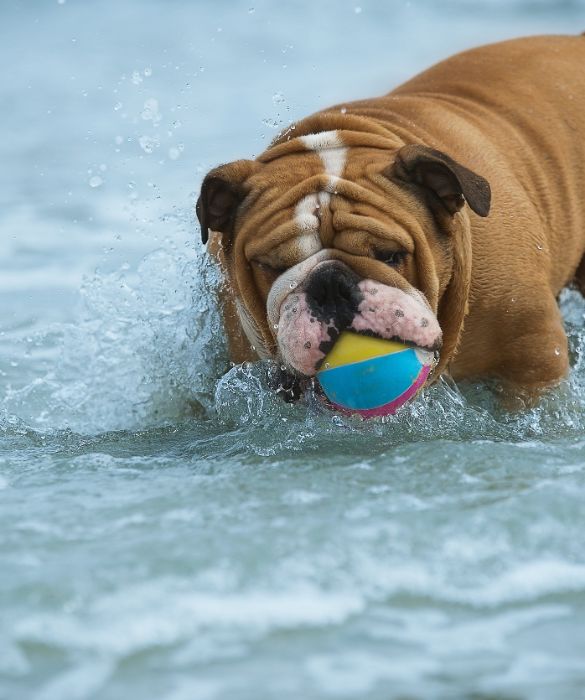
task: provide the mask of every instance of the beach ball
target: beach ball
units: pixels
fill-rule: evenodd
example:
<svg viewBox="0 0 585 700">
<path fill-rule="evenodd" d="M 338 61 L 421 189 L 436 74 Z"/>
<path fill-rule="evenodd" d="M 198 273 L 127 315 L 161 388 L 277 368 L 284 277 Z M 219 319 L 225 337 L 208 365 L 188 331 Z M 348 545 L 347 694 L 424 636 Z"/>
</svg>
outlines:
<svg viewBox="0 0 585 700">
<path fill-rule="evenodd" d="M 318 381 L 326 397 L 332 405 L 346 413 L 358 414 L 366 418 L 394 414 L 399 407 L 416 396 L 424 384 L 434 364 L 434 356 L 432 352 L 393 341 L 376 338 L 344 331 L 322 363 L 317 374 Z"/>
</svg>

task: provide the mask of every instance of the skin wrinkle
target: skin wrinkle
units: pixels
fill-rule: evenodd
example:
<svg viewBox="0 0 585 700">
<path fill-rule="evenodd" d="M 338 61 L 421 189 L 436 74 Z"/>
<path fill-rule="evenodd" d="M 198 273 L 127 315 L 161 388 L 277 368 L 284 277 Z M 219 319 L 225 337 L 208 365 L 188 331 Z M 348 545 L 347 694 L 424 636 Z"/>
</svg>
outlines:
<svg viewBox="0 0 585 700">
<path fill-rule="evenodd" d="M 340 132 L 344 147 L 366 147 L 370 149 L 380 149 L 384 151 L 397 149 L 404 143 L 390 131 L 369 121 L 347 114 L 326 112 L 306 118 L 302 124 L 297 124 L 293 136 L 288 134 L 286 138 L 277 137 L 267 151 L 260 155 L 257 160 L 266 163 L 296 152 L 307 152 L 306 145 L 302 140 L 304 135 L 317 133 L 334 129 Z M 352 126 L 359 125 L 364 130 L 352 130 Z M 326 121 L 330 123 L 322 129 L 321 127 Z"/>
<path fill-rule="evenodd" d="M 333 216 L 333 225 L 336 230 L 353 230 L 359 232 L 363 232 L 364 228 L 369 228 L 369 233 L 380 238 L 382 242 L 395 241 L 398 249 L 402 248 L 411 254 L 414 250 L 414 245 L 411 238 L 397 226 L 392 227 L 385 222 L 376 221 L 372 222 L 371 217 L 362 216 L 348 212 L 337 211 Z"/>
<path fill-rule="evenodd" d="M 543 169 L 541 157 L 523 146 L 527 136 L 534 137 L 538 140 L 545 140 L 545 150 L 552 169 L 561 183 L 561 190 L 572 195 L 565 200 L 569 205 L 578 201 L 579 193 L 575 188 L 574 180 L 568 176 L 571 171 L 566 159 L 559 156 L 555 147 L 555 129 L 553 128 L 547 133 L 534 125 L 528 115 L 519 114 L 515 124 L 511 124 L 504 117 L 507 105 L 501 104 L 501 111 L 489 110 L 478 102 L 476 88 L 469 95 L 459 96 L 443 95 L 432 98 L 448 103 L 453 114 L 454 121 L 469 124 L 471 106 L 473 115 L 478 114 L 498 123 L 498 128 L 505 132 L 520 148 L 500 153 L 498 160 L 501 168 L 509 171 L 519 185 L 522 172 L 527 173 L 534 184 L 534 192 L 527 192 L 531 204 L 539 213 L 541 219 L 550 230 L 554 232 L 554 219 L 550 215 L 551 209 L 551 196 L 546 174 Z M 481 135 L 481 118 L 476 128 L 479 137 Z M 553 286 L 564 282 L 552 279 Z M 422 99 L 426 96 L 421 94 Z"/>
<path fill-rule="evenodd" d="M 387 179 L 371 167 L 367 172 L 368 177 L 379 189 L 387 192 L 387 197 L 382 199 L 385 208 L 391 209 L 387 206 L 386 201 L 398 202 L 398 206 L 393 206 L 393 217 L 398 215 L 396 226 L 392 226 L 391 230 L 393 237 L 402 231 L 407 232 L 411 242 L 411 249 L 417 264 L 417 285 L 435 313 L 437 313 L 439 296 L 444 290 L 450 275 L 445 279 L 442 290 L 435 262 L 435 257 L 431 252 L 431 247 L 428 242 L 429 232 L 441 248 L 450 240 L 448 224 L 445 231 L 440 231 L 432 217 L 425 212 L 426 216 L 423 220 L 412 215 L 408 206 L 408 201 L 403 193 L 389 183 Z M 399 205 L 404 199 L 404 206 Z"/>
<path fill-rule="evenodd" d="M 248 259 L 262 253 L 262 248 L 272 247 L 283 241 L 284 233 L 273 238 L 273 232 L 267 224 L 271 216 L 275 215 L 284 219 L 284 227 L 293 227 L 295 222 L 293 211 L 300 201 L 307 196 L 319 192 L 326 187 L 328 179 L 324 173 L 308 178 L 297 184 L 274 201 L 267 197 L 270 206 L 265 206 L 263 198 L 259 198 L 254 207 L 257 212 L 251 212 L 251 216 L 247 217 L 242 223 L 238 238 L 246 243 L 245 253 Z M 255 237 L 253 233 L 263 228 L 268 228 L 271 232 L 270 241 L 263 240 L 262 237 Z M 343 182 L 340 186 L 340 194 L 352 191 L 352 183 Z"/>
</svg>

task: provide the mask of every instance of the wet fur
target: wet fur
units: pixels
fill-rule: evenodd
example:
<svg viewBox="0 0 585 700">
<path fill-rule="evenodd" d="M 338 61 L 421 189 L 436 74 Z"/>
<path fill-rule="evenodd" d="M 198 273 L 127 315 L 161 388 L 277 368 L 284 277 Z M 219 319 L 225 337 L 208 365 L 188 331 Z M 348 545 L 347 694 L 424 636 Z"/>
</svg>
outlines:
<svg viewBox="0 0 585 700">
<path fill-rule="evenodd" d="M 294 254 L 283 242 L 295 239 L 295 205 L 316 190 L 333 191 L 318 153 L 295 150 L 297 138 L 335 130 L 347 150 L 344 174 L 319 217 L 321 245 L 341 251 L 341 259 L 362 278 L 371 278 L 397 288 L 421 290 L 439 321 L 444 340 L 439 371 L 449 371 L 454 378 L 498 377 L 511 391 L 532 396 L 563 379 L 568 370 L 567 342 L 556 298 L 563 287 L 574 281 L 581 290 L 585 290 L 585 91 L 582 75 L 585 58 L 585 38 L 549 36 L 506 41 L 459 54 L 429 69 L 384 97 L 344 104 L 301 120 L 254 161 L 238 161 L 214 172 L 236 186 L 234 215 L 227 225 L 208 227 L 213 231 L 211 248 L 222 262 L 229 283 L 225 300 L 226 328 L 235 362 L 257 356 L 243 335 L 230 296 L 235 294 L 256 321 L 266 353 L 276 357 L 278 350 L 274 333 L 267 321 L 266 298 L 274 280 L 256 261 L 270 254 L 286 268 Z M 479 203 L 473 212 L 457 192 L 444 195 L 402 162 L 403 148 L 414 145 L 444 154 L 457 165 L 490 181 L 493 207 L 485 219 Z M 397 243 L 408 239 L 416 255 L 400 270 L 388 270 L 372 256 L 372 240 L 385 239 Z M 357 226 L 363 233 L 363 240 L 354 241 L 349 233 Z M 200 216 L 206 234 L 210 219 Z"/>
</svg>

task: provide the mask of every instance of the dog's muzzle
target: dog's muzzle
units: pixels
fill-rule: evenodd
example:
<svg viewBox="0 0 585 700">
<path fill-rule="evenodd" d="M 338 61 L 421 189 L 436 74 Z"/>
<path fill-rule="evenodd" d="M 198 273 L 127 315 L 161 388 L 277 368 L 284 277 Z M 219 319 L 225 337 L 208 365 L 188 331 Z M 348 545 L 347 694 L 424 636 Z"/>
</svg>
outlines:
<svg viewBox="0 0 585 700">
<path fill-rule="evenodd" d="M 280 357 L 289 367 L 306 376 L 313 376 L 342 331 L 346 330 L 391 340 L 395 340 L 436 352 L 442 346 L 442 334 L 437 320 L 423 296 L 419 292 L 408 293 L 369 279 L 362 279 L 339 259 L 318 260 L 306 270 L 310 259 L 288 271 L 276 281 L 268 299 L 269 318 L 275 329 Z M 298 279 L 303 272 L 308 272 L 302 281 Z"/>
</svg>

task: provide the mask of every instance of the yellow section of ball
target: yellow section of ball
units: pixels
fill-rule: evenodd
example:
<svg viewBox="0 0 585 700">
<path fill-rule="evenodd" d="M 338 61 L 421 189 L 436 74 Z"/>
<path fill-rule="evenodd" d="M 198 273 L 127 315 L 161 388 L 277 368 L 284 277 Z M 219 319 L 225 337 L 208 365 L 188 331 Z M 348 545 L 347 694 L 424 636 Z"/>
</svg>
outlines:
<svg viewBox="0 0 585 700">
<path fill-rule="evenodd" d="M 321 369 L 326 369 L 338 367 L 353 363 L 371 359 L 375 357 L 384 356 L 405 350 L 409 347 L 399 342 L 366 336 L 346 331 L 343 331 L 339 338 L 323 362 Z"/>
</svg>

